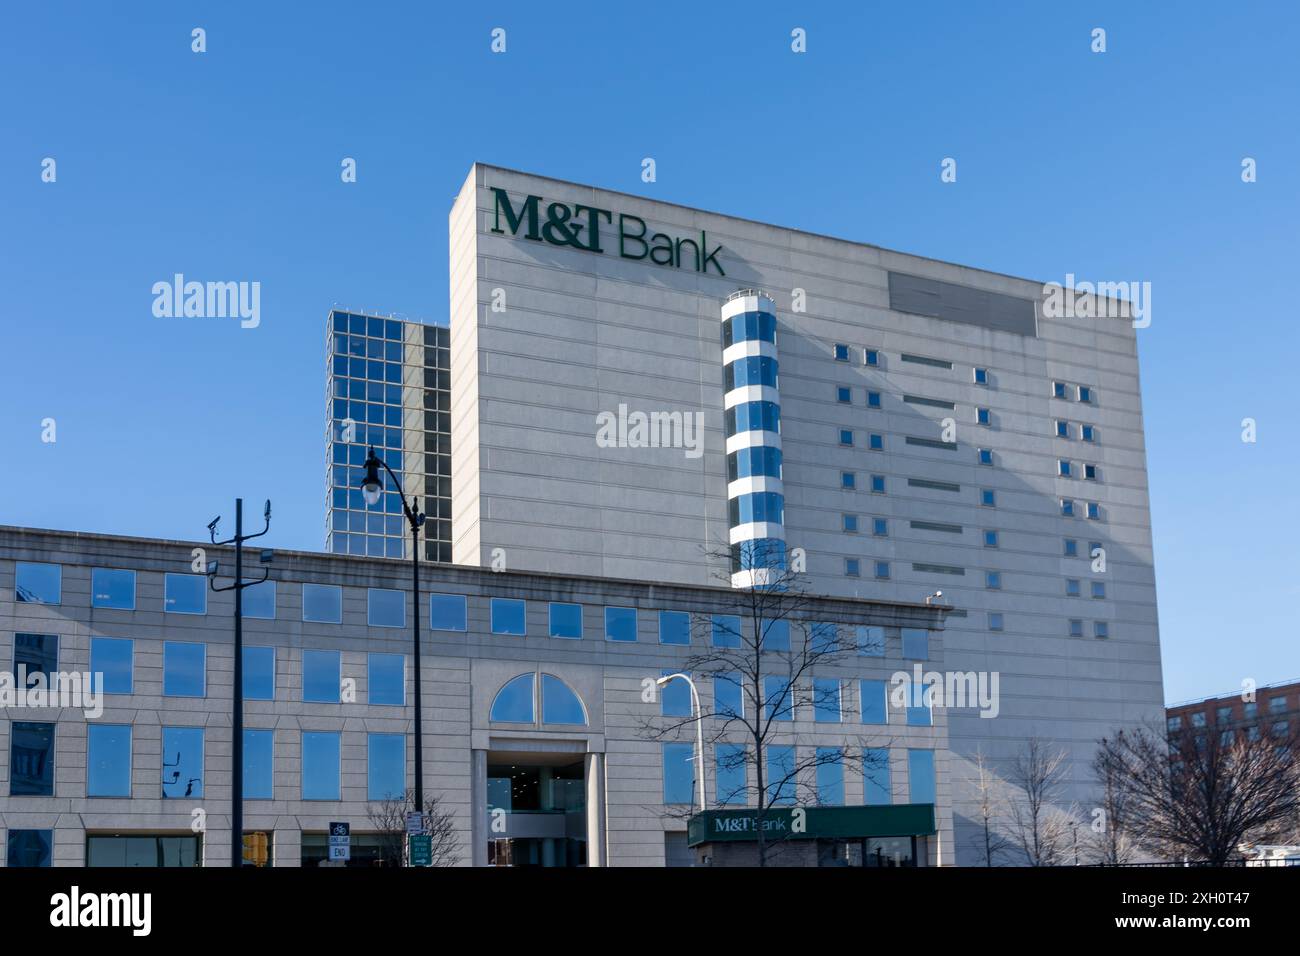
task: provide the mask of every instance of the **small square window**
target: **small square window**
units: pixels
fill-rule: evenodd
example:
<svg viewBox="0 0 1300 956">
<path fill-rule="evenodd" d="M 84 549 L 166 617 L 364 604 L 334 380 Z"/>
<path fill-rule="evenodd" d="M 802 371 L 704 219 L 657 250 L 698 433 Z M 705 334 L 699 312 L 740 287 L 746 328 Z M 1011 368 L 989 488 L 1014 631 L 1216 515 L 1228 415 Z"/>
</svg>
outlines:
<svg viewBox="0 0 1300 956">
<path fill-rule="evenodd" d="M 856 558 L 845 558 L 845 575 L 853 577 L 860 577 L 860 560 Z"/>
<path fill-rule="evenodd" d="M 1080 428 L 1081 439 L 1085 442 L 1095 442 L 1096 438 L 1096 434 L 1094 426 L 1090 425 L 1082 425 Z"/>
<path fill-rule="evenodd" d="M 17 562 L 15 566 L 15 601 L 21 603 L 38 603 L 56 605 L 61 604 L 61 565 L 38 563 Z"/>
<path fill-rule="evenodd" d="M 490 627 L 493 634 L 516 636 L 526 636 L 526 601 L 516 599 L 492 598 L 490 602 Z"/>
<path fill-rule="evenodd" d="M 1062 477 L 1071 477 L 1072 472 L 1071 463 L 1067 460 L 1058 460 L 1058 475 Z"/>
<path fill-rule="evenodd" d="M 989 449 L 982 448 L 978 450 L 978 460 L 981 465 L 993 465 L 993 452 Z"/>
<path fill-rule="evenodd" d="M 1103 621 L 1094 622 L 1094 636 L 1097 638 L 1109 638 L 1109 632 L 1108 623 Z"/>
<path fill-rule="evenodd" d="M 1000 572 L 996 571 L 988 571 L 986 574 L 986 589 L 1001 590 L 1001 579 Z"/>
<path fill-rule="evenodd" d="M 1063 552 L 1065 557 L 1078 557 L 1078 543 L 1076 539 L 1069 539 L 1067 538 L 1062 540 L 1064 547 Z"/>
<path fill-rule="evenodd" d="M 881 406 L 881 393 L 874 391 L 867 391 L 867 407 L 879 409 Z"/>
<path fill-rule="evenodd" d="M 1060 399 L 1064 399 L 1067 398 L 1067 385 L 1062 382 L 1053 382 L 1052 388 L 1053 397 Z"/>
<path fill-rule="evenodd" d="M 836 361 L 847 362 L 849 361 L 849 347 L 844 344 L 834 344 L 834 357 Z"/>
<path fill-rule="evenodd" d="M 1069 619 L 1069 636 L 1074 637 L 1083 637 L 1083 621 L 1080 619 Z"/>
<path fill-rule="evenodd" d="M 881 475 L 871 475 L 871 489 L 872 493 L 880 494 L 884 494 L 886 490 L 885 477 Z"/>
<path fill-rule="evenodd" d="M 622 642 L 635 642 L 637 638 L 637 613 L 634 607 L 605 607 L 605 636 L 607 640 Z"/>
<path fill-rule="evenodd" d="M 873 518 L 873 535 L 877 537 L 888 537 L 888 523 L 886 518 Z"/>
<path fill-rule="evenodd" d="M 1081 582 L 1077 579 L 1066 579 L 1065 583 L 1067 596 L 1078 597 L 1081 595 Z"/>
<path fill-rule="evenodd" d="M 883 435 L 874 433 L 869 435 L 869 450 L 883 450 Z"/>
<path fill-rule="evenodd" d="M 1084 479 L 1095 481 L 1097 480 L 1097 466 L 1094 464 L 1084 464 Z"/>
<path fill-rule="evenodd" d="M 1074 501 L 1070 499 L 1061 499 L 1060 501 L 1061 515 L 1067 517 L 1073 517 L 1075 513 L 1074 505 Z"/>
<path fill-rule="evenodd" d="M 988 385 L 988 369 L 980 367 L 975 367 L 973 370 L 973 379 L 975 384 L 980 385 Z"/>
<path fill-rule="evenodd" d="M 885 580 L 890 578 L 890 567 L 888 562 L 878 560 L 875 564 L 875 578 Z"/>
<path fill-rule="evenodd" d="M 837 389 L 837 401 L 841 403 L 851 404 L 852 398 L 852 392 L 850 387 L 844 386 L 839 386 Z"/>
<path fill-rule="evenodd" d="M 992 489 L 981 489 L 981 505 L 985 507 L 996 507 L 996 492 Z"/>
<path fill-rule="evenodd" d="M 1089 520 L 1098 520 L 1100 516 L 1099 505 L 1095 502 L 1088 502 L 1086 505 L 1086 515 Z"/>
<path fill-rule="evenodd" d="M 984 540 L 984 547 L 989 548 L 999 548 L 999 533 L 995 530 L 985 530 L 983 534 Z"/>
<path fill-rule="evenodd" d="M 841 488 L 844 490 L 855 490 L 856 486 L 856 477 L 854 472 L 841 472 Z"/>
<path fill-rule="evenodd" d="M 986 426 L 991 425 L 991 413 L 989 408 L 983 407 L 976 407 L 976 419 L 978 424 Z"/>
<path fill-rule="evenodd" d="M 990 631 L 1003 631 L 1004 627 L 1004 621 L 1002 612 L 990 612 L 988 615 L 988 626 Z"/>
<path fill-rule="evenodd" d="M 864 352 L 865 364 L 868 366 L 879 366 L 879 354 L 878 350 L 868 349 Z"/>
<path fill-rule="evenodd" d="M 858 516 L 853 514 L 842 514 L 842 531 L 849 533 L 856 533 L 858 530 Z"/>
<path fill-rule="evenodd" d="M 1068 421 L 1064 420 L 1056 420 L 1056 436 L 1068 439 L 1070 438 L 1070 426 Z"/>
<path fill-rule="evenodd" d="M 1093 399 L 1093 394 L 1090 388 L 1085 386 L 1078 386 L 1078 402 L 1091 404 Z"/>
<path fill-rule="evenodd" d="M 854 444 L 853 432 L 849 429 L 841 429 L 839 432 L 839 445 L 850 447 Z"/>
<path fill-rule="evenodd" d="M 1105 582 L 1099 581 L 1093 581 L 1091 584 L 1091 594 L 1094 599 L 1104 599 L 1106 596 Z"/>
</svg>

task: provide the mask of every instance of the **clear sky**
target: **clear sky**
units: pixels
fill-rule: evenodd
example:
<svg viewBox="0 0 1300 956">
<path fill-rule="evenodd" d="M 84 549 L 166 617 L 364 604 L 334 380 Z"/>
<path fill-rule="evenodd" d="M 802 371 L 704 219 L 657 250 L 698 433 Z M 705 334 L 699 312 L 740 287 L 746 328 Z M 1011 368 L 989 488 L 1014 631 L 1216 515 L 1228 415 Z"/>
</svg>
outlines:
<svg viewBox="0 0 1300 956">
<path fill-rule="evenodd" d="M 240 494 L 255 512 L 274 499 L 273 546 L 318 550 L 324 543 L 324 316 L 333 303 L 441 320 L 447 309 L 447 210 L 476 159 L 1046 281 L 1065 276 L 1152 282 L 1152 325 L 1139 333 L 1166 689 L 1170 701 L 1300 676 L 1298 498 L 1288 476 L 1300 465 L 1294 295 L 1300 215 L 1300 74 L 1293 46 L 1300 20 L 1295 4 L 840 3 L 464 4 L 408 3 L 49 3 L 6 4 L 0 16 L 0 404 L 0 523 L 193 539 Z M 194 278 L 261 282 L 261 326 L 242 330 L 234 319 L 155 319 L 151 286 L 179 272 Z M 942 158 L 958 160 L 958 182 L 940 183 Z M 357 160 L 358 182 L 341 183 L 342 158 Z M 656 159 L 657 183 L 641 182 L 641 159 Z M 1256 159 L 1258 182 L 1242 183 L 1242 158 Z M 1240 440 L 1244 417 L 1257 419 L 1258 442 Z M 793 28 L 807 30 L 807 53 L 791 52 Z M 1106 53 L 1091 53 L 1093 27 L 1106 29 Z M 192 53 L 192 28 L 206 29 L 207 52 Z M 506 53 L 491 52 L 491 30 L 506 30 Z M 43 418 L 55 418 L 57 442 L 41 442 Z M 41 182 L 44 158 L 56 159 L 56 182 Z"/>
</svg>

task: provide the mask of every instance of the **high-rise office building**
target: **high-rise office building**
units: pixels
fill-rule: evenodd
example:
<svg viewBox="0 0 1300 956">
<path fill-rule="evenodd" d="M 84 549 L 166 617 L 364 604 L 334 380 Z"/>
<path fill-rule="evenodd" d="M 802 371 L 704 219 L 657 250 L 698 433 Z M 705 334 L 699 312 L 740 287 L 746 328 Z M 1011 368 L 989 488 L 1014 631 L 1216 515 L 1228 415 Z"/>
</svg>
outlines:
<svg viewBox="0 0 1300 956">
<path fill-rule="evenodd" d="M 1096 740 L 1118 726 L 1160 717 L 1163 697 L 1136 334 L 1128 318 L 1051 318 L 1043 283 L 496 167 L 475 165 L 450 213 L 454 548 L 457 563 L 486 564 L 501 553 L 511 568 L 692 584 L 731 579 L 727 556 L 780 539 L 813 593 L 915 602 L 940 589 L 951 606 L 944 664 L 955 671 L 998 677 L 997 708 L 953 707 L 949 726 L 959 859 L 975 859 L 974 809 L 962 803 L 981 755 L 1004 775 L 1032 735 L 1069 753 L 1068 799 L 1087 801 L 1093 790 L 1089 761 Z"/>
<path fill-rule="evenodd" d="M 427 517 L 422 533 L 427 561 L 451 561 L 450 370 L 448 328 L 384 316 L 337 310 L 330 311 L 327 324 L 326 549 L 331 553 L 396 558 L 410 557 L 411 537 L 396 490 L 389 486 L 377 505 L 366 506 L 360 488 L 363 464 L 370 446 L 400 478 L 405 492 L 417 501 Z"/>
</svg>

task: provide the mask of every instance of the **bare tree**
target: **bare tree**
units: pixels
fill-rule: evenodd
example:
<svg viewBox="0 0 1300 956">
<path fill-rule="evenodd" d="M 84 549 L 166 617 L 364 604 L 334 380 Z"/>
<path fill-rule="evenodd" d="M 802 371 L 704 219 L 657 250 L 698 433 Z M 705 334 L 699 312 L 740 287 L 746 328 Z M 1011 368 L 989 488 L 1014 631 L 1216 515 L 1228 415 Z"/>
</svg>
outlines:
<svg viewBox="0 0 1300 956">
<path fill-rule="evenodd" d="M 792 720 L 817 707 L 838 707 L 843 725 L 850 722 L 850 712 L 838 679 L 820 683 L 815 679 L 859 649 L 856 628 L 850 624 L 814 624 L 807 619 L 813 601 L 804 590 L 800 568 L 767 567 L 759 557 L 737 569 L 750 572 L 746 586 L 734 586 L 730 574 L 719 575 L 729 587 L 720 593 L 713 614 L 693 616 L 693 646 L 700 649 L 687 658 L 684 669 L 694 677 L 713 681 L 715 707 L 700 703 L 706 753 L 716 745 L 718 775 L 736 778 L 734 784 L 716 785 L 716 804 L 754 808 L 758 865 L 767 866 L 772 845 L 790 834 L 769 834 L 767 823 L 774 807 L 821 802 L 815 782 L 819 769 L 826 766 L 858 767 L 870 775 L 883 762 L 865 738 L 840 747 L 801 745 Z M 695 716 L 642 720 L 642 735 L 657 740 L 684 738 L 688 728 L 694 741 Z M 730 688 L 740 704 L 716 706 L 720 688 Z M 776 760 L 768 749 L 783 746 Z"/>
<path fill-rule="evenodd" d="M 1029 739 L 1012 764 L 1010 781 L 1018 791 L 1010 801 L 1009 820 L 1017 842 L 1030 866 L 1053 866 L 1063 864 L 1071 830 L 1071 818 L 1057 806 L 1062 794 L 1067 755 L 1063 749 L 1050 749 L 1040 738 Z"/>
<path fill-rule="evenodd" d="M 975 841 L 985 867 L 991 867 L 1012 845 L 1003 832 L 1002 823 L 1007 811 L 1008 803 L 1004 782 L 993 773 L 980 747 L 975 758 L 975 779 L 971 782 L 980 829 Z"/>
<path fill-rule="evenodd" d="M 406 830 L 408 814 L 415 812 L 414 790 L 408 790 L 404 795 L 370 803 L 367 808 L 367 814 L 379 837 L 381 857 L 384 866 L 402 867 L 409 864 L 409 843 Z M 430 796 L 425 799 L 424 817 L 425 831 L 431 838 L 431 865 L 435 867 L 449 867 L 459 864 L 461 847 L 457 828 L 452 814 L 441 809 L 438 796 Z"/>
<path fill-rule="evenodd" d="M 1096 762 L 1122 792 L 1130 828 L 1144 846 L 1162 855 L 1189 854 L 1213 866 L 1223 866 L 1247 842 L 1267 842 L 1289 831 L 1300 809 L 1300 765 L 1296 756 L 1297 734 L 1274 734 L 1265 727 L 1231 734 L 1230 740 L 1213 730 L 1197 733 L 1186 731 L 1167 736 L 1155 725 L 1122 731 L 1101 741 Z"/>
<path fill-rule="evenodd" d="M 1097 750 L 1091 766 L 1099 786 L 1099 799 L 1090 824 L 1089 851 L 1094 862 L 1104 865 L 1118 865 L 1130 862 L 1136 854 L 1137 846 L 1130 829 L 1127 792 L 1122 782 L 1116 762 L 1107 759 L 1104 750 Z"/>
</svg>

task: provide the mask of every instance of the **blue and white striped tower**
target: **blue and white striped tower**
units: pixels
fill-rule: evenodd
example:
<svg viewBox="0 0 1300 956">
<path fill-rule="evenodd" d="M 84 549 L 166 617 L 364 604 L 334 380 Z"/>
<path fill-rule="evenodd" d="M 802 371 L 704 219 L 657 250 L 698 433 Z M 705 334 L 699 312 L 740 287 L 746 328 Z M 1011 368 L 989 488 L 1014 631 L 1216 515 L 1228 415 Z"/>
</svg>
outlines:
<svg viewBox="0 0 1300 956">
<path fill-rule="evenodd" d="M 780 579 L 785 563 L 784 498 L 783 494 L 775 304 L 762 290 L 746 289 L 733 292 L 721 309 L 724 377 L 724 404 L 730 525 L 731 580 L 734 587 L 766 586 Z"/>
</svg>

